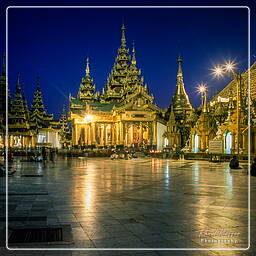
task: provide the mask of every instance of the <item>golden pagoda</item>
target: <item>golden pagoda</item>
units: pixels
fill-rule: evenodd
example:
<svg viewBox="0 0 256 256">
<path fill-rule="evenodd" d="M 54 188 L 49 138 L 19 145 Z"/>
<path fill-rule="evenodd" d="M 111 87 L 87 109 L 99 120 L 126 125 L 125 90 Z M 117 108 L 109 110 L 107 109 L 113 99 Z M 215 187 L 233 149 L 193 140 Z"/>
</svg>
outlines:
<svg viewBox="0 0 256 256">
<path fill-rule="evenodd" d="M 126 46 L 125 28 L 122 24 L 121 33 L 121 43 L 112 69 L 105 85 L 101 93 L 97 92 L 93 94 L 94 90 L 89 89 L 91 93 L 89 98 L 81 98 L 81 88 L 78 94 L 78 98 L 70 97 L 70 104 L 69 119 L 71 120 L 72 132 L 72 146 L 79 146 L 101 147 L 106 146 L 122 146 L 138 148 L 162 148 L 164 139 L 163 135 L 166 122 L 163 117 L 163 111 L 153 103 L 154 97 L 149 94 L 149 90 L 146 84 L 144 84 L 144 79 L 141 75 L 141 71 L 137 67 L 134 44 L 132 51 L 132 56 L 129 55 L 129 51 Z M 87 78 L 89 73 L 86 73 Z"/>
</svg>

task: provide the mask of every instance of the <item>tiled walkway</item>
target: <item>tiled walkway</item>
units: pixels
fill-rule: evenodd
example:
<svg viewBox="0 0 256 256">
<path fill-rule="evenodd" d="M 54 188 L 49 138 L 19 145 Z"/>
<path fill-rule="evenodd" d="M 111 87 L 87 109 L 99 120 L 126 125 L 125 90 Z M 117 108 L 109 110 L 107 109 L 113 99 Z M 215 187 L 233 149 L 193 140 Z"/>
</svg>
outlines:
<svg viewBox="0 0 256 256">
<path fill-rule="evenodd" d="M 230 170 L 227 163 L 211 163 L 204 161 L 184 161 L 153 159 L 112 160 L 104 158 L 94 158 L 86 160 L 82 158 L 66 159 L 60 158 L 54 163 L 29 163 L 17 161 L 14 164 L 18 171 L 9 180 L 9 228 L 18 227 L 66 225 L 70 225 L 74 242 L 69 245 L 48 245 L 47 248 L 147 248 L 246 248 L 248 244 L 248 178 L 246 172 L 247 165 L 242 163 L 243 169 L 237 170 Z M 33 253 L 28 251 L 19 252 L 2 249 L 2 253 L 9 255 L 144 255 L 213 255 L 256 255 L 256 244 L 253 239 L 256 234 L 256 227 L 251 225 L 251 249 L 247 251 L 125 251 L 64 251 L 38 251 Z M 1 186 L 1 229 L 5 227 L 4 205 L 5 201 L 4 178 L 0 178 Z M 251 206 L 252 225 L 256 215 L 256 202 L 252 199 Z M 256 178 L 251 176 L 251 192 L 255 195 L 256 185 Z M 25 244 L 19 247 L 29 247 Z"/>
</svg>

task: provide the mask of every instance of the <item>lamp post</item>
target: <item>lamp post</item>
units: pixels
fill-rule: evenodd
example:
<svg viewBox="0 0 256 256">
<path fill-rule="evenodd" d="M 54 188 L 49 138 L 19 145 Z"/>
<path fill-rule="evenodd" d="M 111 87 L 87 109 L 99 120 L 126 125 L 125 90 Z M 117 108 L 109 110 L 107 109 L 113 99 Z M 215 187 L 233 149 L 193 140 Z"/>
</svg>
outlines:
<svg viewBox="0 0 256 256">
<path fill-rule="evenodd" d="M 237 155 L 239 155 L 239 147 L 240 129 L 240 89 L 241 85 L 242 75 L 237 72 L 235 72 L 235 63 L 229 61 L 222 65 L 219 65 L 213 68 L 213 75 L 216 77 L 221 77 L 225 74 L 228 74 L 232 76 L 232 77 L 236 82 L 236 95 L 237 99 L 236 106 L 237 118 L 236 122 L 237 128 L 237 139 L 236 143 L 237 147 Z"/>
<path fill-rule="evenodd" d="M 197 90 L 201 97 L 201 103 L 203 107 L 204 104 L 204 99 L 206 96 L 207 88 L 205 84 L 202 83 L 198 85 Z"/>
</svg>

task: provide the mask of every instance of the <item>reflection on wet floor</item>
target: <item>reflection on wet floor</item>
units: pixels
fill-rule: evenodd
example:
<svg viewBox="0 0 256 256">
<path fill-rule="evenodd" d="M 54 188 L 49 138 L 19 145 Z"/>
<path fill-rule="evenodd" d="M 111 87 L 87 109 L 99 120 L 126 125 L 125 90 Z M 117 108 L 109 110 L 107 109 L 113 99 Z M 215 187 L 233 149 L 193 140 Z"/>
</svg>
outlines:
<svg viewBox="0 0 256 256">
<path fill-rule="evenodd" d="M 204 161 L 185 161 L 154 159 L 111 160 L 104 158 L 92 158 L 87 161 L 83 158 L 60 158 L 54 163 L 30 163 L 17 161 L 14 165 L 17 170 L 14 176 L 9 178 L 9 227 L 49 226 L 58 225 L 71 225 L 74 244 L 69 246 L 80 248 L 86 247 L 107 248 L 115 247 L 128 248 L 228 248 L 246 248 L 248 244 L 248 178 L 246 172 L 246 164 L 242 170 L 230 171 L 227 163 L 211 163 Z M 4 208 L 4 179 L 1 178 L 1 207 Z M 255 192 L 256 181 L 253 177 L 251 184 Z M 236 237 L 229 236 L 231 231 L 239 233 Z M 4 228 L 4 214 L 1 218 L 1 227 Z M 250 206 L 255 210 L 255 202 Z"/>
</svg>

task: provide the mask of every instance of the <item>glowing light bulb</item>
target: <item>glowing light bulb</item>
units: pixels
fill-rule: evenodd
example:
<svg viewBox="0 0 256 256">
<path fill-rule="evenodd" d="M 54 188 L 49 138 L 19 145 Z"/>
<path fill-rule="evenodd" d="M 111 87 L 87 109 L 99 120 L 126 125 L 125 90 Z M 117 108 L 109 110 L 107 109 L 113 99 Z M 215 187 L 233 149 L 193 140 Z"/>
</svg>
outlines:
<svg viewBox="0 0 256 256">
<path fill-rule="evenodd" d="M 225 70 L 229 72 L 233 72 L 233 71 L 235 67 L 235 63 L 230 61 L 228 61 L 227 63 L 226 61 L 224 68 L 225 66 Z"/>
<path fill-rule="evenodd" d="M 223 76 L 223 72 L 224 72 L 223 68 L 221 66 L 217 66 L 212 69 L 213 72 L 212 73 L 215 77 L 219 77 Z"/>
</svg>

